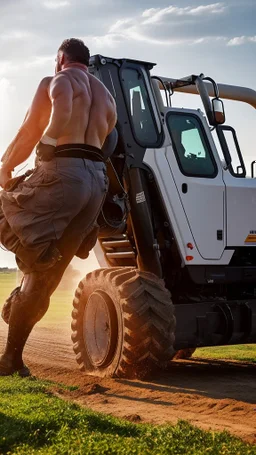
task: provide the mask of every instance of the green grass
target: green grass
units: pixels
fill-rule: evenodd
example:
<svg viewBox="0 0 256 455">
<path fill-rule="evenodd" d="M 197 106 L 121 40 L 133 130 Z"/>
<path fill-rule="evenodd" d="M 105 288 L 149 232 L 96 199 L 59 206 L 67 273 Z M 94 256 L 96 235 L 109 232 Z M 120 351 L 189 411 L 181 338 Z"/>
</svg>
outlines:
<svg viewBox="0 0 256 455">
<path fill-rule="evenodd" d="M 127 455 L 165 455 L 169 454 L 184 455 L 251 455 L 256 454 L 256 447 L 247 444 L 236 438 L 232 437 L 226 433 L 206 432 L 194 427 L 183 421 L 174 426 L 155 426 L 143 424 L 138 425 L 84 409 L 74 404 L 62 400 L 54 396 L 51 392 L 52 385 L 46 382 L 14 377 L 10 378 L 0 378 L 0 454 L 27 455 L 33 454 L 54 455 L 66 454 L 79 455 L 104 455 L 120 454 Z"/>
<path fill-rule="evenodd" d="M 16 279 L 16 273 L 14 272 L 10 272 L 12 273 L 0 273 L 0 299 L 2 300 L 8 296 L 15 286 L 18 286 L 19 284 L 18 275 Z"/>
<path fill-rule="evenodd" d="M 69 326 L 71 320 L 72 302 L 73 300 L 75 287 L 73 285 L 70 289 L 66 289 L 61 286 L 55 292 L 52 297 L 50 307 L 43 319 L 38 325 L 49 326 L 49 325 L 58 323 L 62 324 L 66 322 Z M 0 273 L 0 308 L 13 289 L 20 284 L 20 280 L 14 271 L 8 274 L 6 273 Z M 77 282 L 78 285 L 79 278 Z"/>
<path fill-rule="evenodd" d="M 231 455 L 256 454 L 256 448 L 246 444 L 226 433 L 205 432 L 181 420 L 176 426 L 152 426 L 144 424 L 137 425 L 101 414 L 96 413 L 55 397 L 51 392 L 52 384 L 43 381 L 14 378 L 0 378 L 0 454 L 21 455 L 40 454 L 44 455 L 85 454 L 110 455 L 114 454 L 163 455 L 173 454 L 180 455 Z M 70 324 L 71 303 L 74 291 L 59 288 L 54 294 L 49 311 L 40 324 L 48 326 L 57 322 Z M 218 359 L 223 358 L 239 360 L 256 361 L 256 346 L 252 345 L 197 349 L 196 357 L 214 358 Z M 0 274 L 0 302 L 4 301 L 14 287 L 19 284 L 16 278 L 16 273 L 10 274 Z"/>
<path fill-rule="evenodd" d="M 193 356 L 204 359 L 214 359 L 218 360 L 219 359 L 228 360 L 249 362 L 256 363 L 256 344 L 246 344 L 244 345 L 222 346 L 218 347 L 200 348 L 196 350 Z"/>
</svg>

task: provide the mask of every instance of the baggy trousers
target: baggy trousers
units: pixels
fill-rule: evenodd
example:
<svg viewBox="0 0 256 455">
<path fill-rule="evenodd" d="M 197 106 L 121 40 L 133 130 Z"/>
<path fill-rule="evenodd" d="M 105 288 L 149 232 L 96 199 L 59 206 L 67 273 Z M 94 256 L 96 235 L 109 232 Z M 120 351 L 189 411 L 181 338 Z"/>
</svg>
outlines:
<svg viewBox="0 0 256 455">
<path fill-rule="evenodd" d="M 0 220 L 0 235 L 1 243 L 9 250 L 15 253 L 19 268 L 25 273 L 42 270 L 43 265 L 47 270 L 47 257 L 49 257 L 49 265 L 51 268 L 51 250 L 56 246 L 60 246 L 62 257 L 65 253 L 62 246 L 64 241 L 61 237 L 68 235 L 71 247 L 74 243 L 77 247 L 72 248 L 74 254 L 83 240 L 94 227 L 108 188 L 108 180 L 106 174 L 106 168 L 104 163 L 78 158 L 55 158 L 48 162 L 42 162 L 29 179 L 23 182 L 13 191 L 2 191 L 0 197 L 1 201 Z M 64 234 L 67 229 L 70 234 Z M 74 221 L 78 215 L 77 223 Z"/>
<path fill-rule="evenodd" d="M 54 216 L 49 218 L 46 211 L 41 210 L 42 220 L 42 229 L 36 215 L 31 218 L 32 226 L 37 228 L 33 233 L 36 239 L 48 240 L 51 244 L 54 235 L 55 244 L 61 255 L 61 259 L 45 271 L 29 270 L 23 269 L 24 277 L 20 291 L 10 298 L 8 311 L 9 329 L 8 338 L 5 352 L 13 358 L 20 361 L 25 343 L 33 327 L 43 316 L 48 308 L 51 295 L 58 285 L 67 266 L 80 247 L 86 236 L 94 227 L 108 188 L 108 180 L 104 163 L 75 158 L 58 158 L 43 164 L 43 174 L 57 177 L 55 183 L 47 187 L 47 191 L 57 208 L 54 212 Z M 37 208 L 40 202 L 45 200 L 39 195 L 33 193 L 32 198 L 37 201 Z M 57 206 L 54 200 L 54 184 L 58 186 Z M 35 182 L 32 176 L 31 188 L 41 188 L 34 186 Z M 30 204 L 31 210 L 25 213 L 32 214 L 33 208 Z M 47 238 L 43 230 L 43 226 L 47 232 Z M 48 223 L 44 220 L 48 219 Z M 39 173 L 41 174 L 41 167 Z"/>
</svg>

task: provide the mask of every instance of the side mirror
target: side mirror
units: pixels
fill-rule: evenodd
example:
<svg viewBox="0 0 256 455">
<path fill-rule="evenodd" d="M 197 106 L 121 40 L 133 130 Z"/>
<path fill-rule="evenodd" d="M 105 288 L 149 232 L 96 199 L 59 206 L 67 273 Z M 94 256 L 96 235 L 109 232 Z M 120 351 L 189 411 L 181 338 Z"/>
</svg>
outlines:
<svg viewBox="0 0 256 455">
<path fill-rule="evenodd" d="M 224 105 L 222 100 L 216 97 L 212 99 L 212 108 L 214 119 L 216 123 L 216 124 L 220 125 L 224 123 L 225 123 L 225 114 Z"/>
<path fill-rule="evenodd" d="M 226 165 L 225 170 L 229 169 L 230 173 L 235 177 L 239 177 L 244 178 L 246 177 L 246 169 L 244 163 L 242 154 L 237 138 L 235 130 L 229 126 L 225 126 L 217 125 L 216 130 L 221 147 L 225 159 Z M 232 152 L 234 150 L 237 154 L 237 158 L 233 153 L 234 161 L 240 163 L 235 170 L 232 164 L 232 159 L 230 151 Z M 233 138 L 233 143 L 231 142 Z"/>
<path fill-rule="evenodd" d="M 197 90 L 201 97 L 205 110 L 209 124 L 213 126 L 222 125 L 225 121 L 225 114 L 223 101 L 219 97 L 219 92 L 218 87 L 214 80 L 208 77 L 205 77 L 202 75 L 196 77 L 195 83 Z M 204 81 L 209 81 L 213 86 L 215 97 L 211 100 L 209 95 L 208 88 Z"/>
</svg>

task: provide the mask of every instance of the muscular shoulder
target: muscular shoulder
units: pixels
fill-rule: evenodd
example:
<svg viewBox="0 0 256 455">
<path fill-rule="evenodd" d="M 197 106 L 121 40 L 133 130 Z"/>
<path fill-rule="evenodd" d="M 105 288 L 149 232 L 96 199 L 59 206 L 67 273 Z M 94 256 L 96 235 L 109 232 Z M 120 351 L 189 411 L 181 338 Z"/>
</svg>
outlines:
<svg viewBox="0 0 256 455">
<path fill-rule="evenodd" d="M 72 85 L 70 79 L 66 73 L 64 72 L 58 72 L 52 79 L 49 84 L 48 87 L 48 91 L 50 98 L 54 98 L 59 95 L 62 94 L 69 92 L 72 92 Z"/>
<path fill-rule="evenodd" d="M 28 128 L 36 129 L 41 123 L 45 116 L 49 118 L 51 105 L 48 93 L 48 89 L 50 84 L 52 80 L 52 77 L 44 77 L 40 82 L 26 116 L 26 124 Z"/>
<path fill-rule="evenodd" d="M 44 77 L 40 82 L 37 88 L 34 98 L 33 103 L 39 103 L 40 101 L 43 102 L 47 97 L 48 99 L 48 93 L 49 87 L 53 78 L 53 77 L 48 76 L 50 77 Z"/>
<path fill-rule="evenodd" d="M 67 74 L 63 72 L 59 72 L 54 76 L 53 76 L 49 84 L 49 89 L 50 89 L 54 86 L 59 85 L 57 84 L 67 83 L 69 82 L 69 78 Z"/>
<path fill-rule="evenodd" d="M 49 86 L 49 85 L 51 82 L 53 78 L 53 76 L 47 76 L 45 77 L 41 80 L 41 81 L 39 85 L 42 86 L 46 87 Z"/>
<path fill-rule="evenodd" d="M 60 71 L 57 73 L 52 77 L 50 82 L 52 83 L 56 81 L 62 80 L 64 78 L 68 78 L 68 76 L 67 72 L 63 71 Z"/>
<path fill-rule="evenodd" d="M 44 77 L 39 84 L 38 89 L 38 91 L 44 92 L 48 92 L 47 91 L 50 85 L 53 78 L 54 77 L 48 76 L 46 77 Z"/>
<path fill-rule="evenodd" d="M 42 79 L 39 84 L 34 97 L 31 108 L 33 108 L 41 103 L 44 103 L 48 98 L 48 92 L 49 86 L 53 78 L 51 77 L 46 77 Z"/>
</svg>

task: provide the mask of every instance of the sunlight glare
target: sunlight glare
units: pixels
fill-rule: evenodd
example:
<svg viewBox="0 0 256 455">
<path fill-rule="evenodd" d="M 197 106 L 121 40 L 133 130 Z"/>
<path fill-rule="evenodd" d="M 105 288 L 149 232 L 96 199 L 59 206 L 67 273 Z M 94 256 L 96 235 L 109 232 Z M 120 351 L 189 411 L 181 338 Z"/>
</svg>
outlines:
<svg viewBox="0 0 256 455">
<path fill-rule="evenodd" d="M 8 145 L 10 139 L 11 133 L 11 95 L 15 89 L 12 85 L 9 80 L 4 77 L 0 79 L 0 157 L 4 153 L 5 149 Z"/>
</svg>

